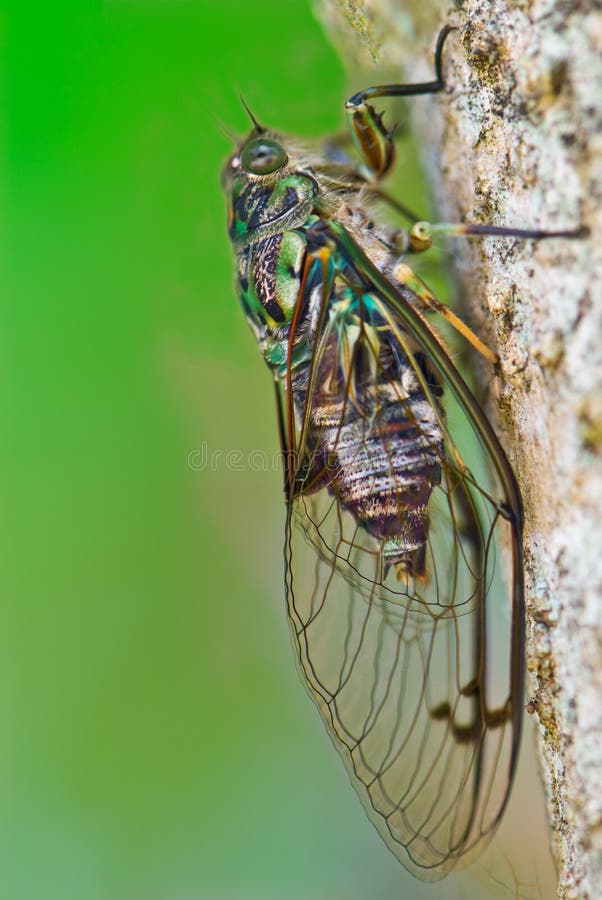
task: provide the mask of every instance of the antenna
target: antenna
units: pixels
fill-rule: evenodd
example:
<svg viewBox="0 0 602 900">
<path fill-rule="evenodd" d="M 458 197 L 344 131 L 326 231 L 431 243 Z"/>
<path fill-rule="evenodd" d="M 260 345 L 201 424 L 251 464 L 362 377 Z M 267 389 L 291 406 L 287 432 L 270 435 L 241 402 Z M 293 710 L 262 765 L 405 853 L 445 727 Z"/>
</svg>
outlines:
<svg viewBox="0 0 602 900">
<path fill-rule="evenodd" d="M 251 111 L 243 96 L 241 93 L 240 98 L 241 102 L 246 112 L 253 124 L 255 129 L 259 134 L 264 133 L 266 129 L 262 126 L 259 123 Z"/>
</svg>

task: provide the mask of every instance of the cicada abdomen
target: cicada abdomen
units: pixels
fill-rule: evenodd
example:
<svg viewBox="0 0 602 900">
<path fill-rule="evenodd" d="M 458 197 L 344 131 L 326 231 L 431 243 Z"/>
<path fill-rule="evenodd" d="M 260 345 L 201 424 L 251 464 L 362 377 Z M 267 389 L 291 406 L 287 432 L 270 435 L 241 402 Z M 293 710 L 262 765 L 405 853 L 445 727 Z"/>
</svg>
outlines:
<svg viewBox="0 0 602 900">
<path fill-rule="evenodd" d="M 295 413 L 300 424 L 306 414 L 305 468 L 298 473 L 294 491 L 309 494 L 326 484 L 329 492 L 382 549 L 383 576 L 393 567 L 398 577 L 425 577 L 429 520 L 429 501 L 434 487 L 440 483 L 445 443 L 440 423 L 444 414 L 438 400 L 442 390 L 423 353 L 416 352 L 411 363 L 370 294 L 358 293 L 336 278 L 319 353 L 311 404 L 307 403 L 311 366 L 310 360 L 291 371 L 291 386 L 295 402 Z M 423 381 L 428 387 L 429 396 L 424 392 Z"/>
</svg>

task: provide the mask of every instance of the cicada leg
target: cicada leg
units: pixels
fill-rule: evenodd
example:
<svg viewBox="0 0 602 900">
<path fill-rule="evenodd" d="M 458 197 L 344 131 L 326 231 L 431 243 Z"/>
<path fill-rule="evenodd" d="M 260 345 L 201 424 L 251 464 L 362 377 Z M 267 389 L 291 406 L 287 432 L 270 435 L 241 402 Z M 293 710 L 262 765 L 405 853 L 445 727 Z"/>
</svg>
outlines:
<svg viewBox="0 0 602 900">
<path fill-rule="evenodd" d="M 538 240 L 555 238 L 568 239 L 577 239 L 585 237 L 589 234 L 589 229 L 584 226 L 574 229 L 547 231 L 539 229 L 524 229 L 467 223 L 457 224 L 433 224 L 422 221 L 414 224 L 408 233 L 406 251 L 416 253 L 423 252 L 431 248 L 434 236 L 441 235 L 482 238 L 489 236 L 505 238 L 533 239 Z M 499 357 L 479 339 L 469 327 L 446 306 L 435 298 L 407 264 L 402 261 L 395 268 L 393 274 L 397 281 L 410 287 L 428 307 L 442 316 L 494 367 L 494 374 L 498 375 Z"/>
<path fill-rule="evenodd" d="M 590 232 L 586 227 L 549 231 L 538 229 L 525 229 L 466 223 L 460 224 L 433 224 L 418 220 L 412 211 L 382 190 L 377 183 L 390 171 L 395 159 L 394 128 L 389 130 L 384 127 L 382 115 L 367 101 L 377 97 L 412 96 L 435 93 L 444 89 L 442 57 L 445 40 L 454 27 L 446 25 L 438 35 L 435 52 L 435 77 L 433 81 L 410 84 L 389 84 L 370 87 L 357 93 L 346 102 L 351 137 L 363 161 L 361 171 L 373 191 L 413 224 L 409 231 L 400 230 L 398 234 L 399 252 L 422 252 L 431 248 L 434 235 L 512 237 L 526 239 L 543 239 L 556 238 L 571 239 L 584 237 Z M 404 263 L 400 261 L 393 274 L 396 280 L 411 289 L 427 308 L 440 314 L 492 365 L 496 374 L 500 359 L 449 308 L 436 299 L 417 275 Z"/>
<path fill-rule="evenodd" d="M 409 232 L 407 250 L 411 252 L 422 252 L 431 248 L 435 236 L 439 235 L 469 237 L 503 237 L 540 240 L 553 238 L 572 239 L 585 238 L 589 233 L 589 229 L 585 225 L 574 229 L 553 230 L 549 231 L 538 229 L 525 229 L 510 227 L 503 227 L 484 224 L 458 223 L 454 224 L 444 223 L 433 224 L 423 221 L 414 223 Z"/>
<path fill-rule="evenodd" d="M 568 238 L 573 239 L 585 237 L 589 232 L 585 226 L 574 230 L 549 231 L 517 229 L 493 226 L 462 224 L 455 225 L 443 224 L 431 224 L 423 221 L 416 222 L 409 232 L 399 231 L 400 242 L 399 251 L 418 253 L 431 249 L 434 235 L 441 234 L 457 236 L 493 237 L 516 237 L 524 239 Z M 391 273 L 396 282 L 409 288 L 422 302 L 426 310 L 438 313 L 478 352 L 494 367 L 494 375 L 498 374 L 499 358 L 450 308 L 435 297 L 424 282 L 405 261 L 402 257 Z"/>
<path fill-rule="evenodd" d="M 494 374 L 497 374 L 497 368 L 499 364 L 499 357 L 445 304 L 436 298 L 423 281 L 402 259 L 394 268 L 392 274 L 396 282 L 410 288 L 415 295 L 422 301 L 426 310 L 438 313 L 478 352 L 494 367 Z"/>
<path fill-rule="evenodd" d="M 345 105 L 348 116 L 351 137 L 363 160 L 362 172 L 368 181 L 377 182 L 389 173 L 394 161 L 395 151 L 393 138 L 396 128 L 385 129 L 382 115 L 367 101 L 377 97 L 413 96 L 437 93 L 445 88 L 442 61 L 443 48 L 446 38 L 456 27 L 446 25 L 438 35 L 435 52 L 435 77 L 432 81 L 406 84 L 389 84 L 373 86 L 360 91 L 347 100 Z M 409 209 L 386 193 L 379 187 L 373 186 L 374 191 L 414 224 L 410 232 L 407 250 L 419 252 L 430 248 L 434 234 L 483 237 L 490 236 L 535 239 L 560 238 L 569 239 L 586 237 L 590 230 L 584 226 L 574 229 L 550 231 L 467 223 L 451 224 L 433 224 L 417 220 Z"/>
<path fill-rule="evenodd" d="M 368 100 L 378 97 L 413 96 L 440 92 L 445 86 L 442 69 L 442 52 L 445 41 L 449 33 L 456 29 L 452 26 L 445 26 L 438 36 L 435 53 L 435 79 L 428 82 L 409 84 L 389 84 L 370 87 L 355 94 L 345 104 L 353 141 L 364 162 L 364 172 L 369 180 L 379 180 L 389 172 L 393 164 L 395 156 L 393 137 L 396 128 L 386 129 L 383 123 L 382 114 L 377 112 Z"/>
</svg>

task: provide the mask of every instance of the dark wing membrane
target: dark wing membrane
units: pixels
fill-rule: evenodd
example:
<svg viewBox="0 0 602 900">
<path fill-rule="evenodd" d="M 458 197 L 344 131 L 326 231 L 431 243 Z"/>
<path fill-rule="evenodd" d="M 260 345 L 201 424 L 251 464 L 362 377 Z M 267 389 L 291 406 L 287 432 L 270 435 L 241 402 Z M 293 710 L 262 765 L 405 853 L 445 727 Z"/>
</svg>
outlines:
<svg viewBox="0 0 602 900">
<path fill-rule="evenodd" d="M 340 226 L 332 223 L 307 244 L 323 277 L 312 359 L 305 365 L 289 366 L 285 398 L 288 414 L 289 471 L 286 549 L 288 611 L 301 672 L 371 820 L 400 861 L 420 878 L 433 880 L 472 860 L 492 835 L 505 808 L 515 768 L 520 736 L 523 681 L 523 608 L 520 537 L 520 503 L 511 472 L 500 445 L 468 389 L 431 332 Z"/>
</svg>

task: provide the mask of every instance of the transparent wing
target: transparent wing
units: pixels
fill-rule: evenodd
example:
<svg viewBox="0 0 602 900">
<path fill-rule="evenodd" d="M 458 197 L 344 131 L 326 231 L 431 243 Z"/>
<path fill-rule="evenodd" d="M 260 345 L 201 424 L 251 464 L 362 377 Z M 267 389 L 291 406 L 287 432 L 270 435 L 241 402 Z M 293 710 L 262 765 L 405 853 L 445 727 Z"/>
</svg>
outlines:
<svg viewBox="0 0 602 900">
<path fill-rule="evenodd" d="M 289 365 L 283 396 L 288 465 L 288 501 L 285 556 L 288 613 L 301 672 L 367 812 L 388 845 L 404 865 L 423 879 L 436 879 L 472 860 L 495 830 L 507 802 L 517 757 L 522 711 L 523 606 L 520 540 L 520 502 L 504 452 L 467 388 L 429 329 L 340 227 L 331 223 L 308 252 L 307 284 L 320 284 L 319 312 L 305 331 L 300 322 L 291 342 L 313 340 L 314 354 L 306 366 Z"/>
</svg>

